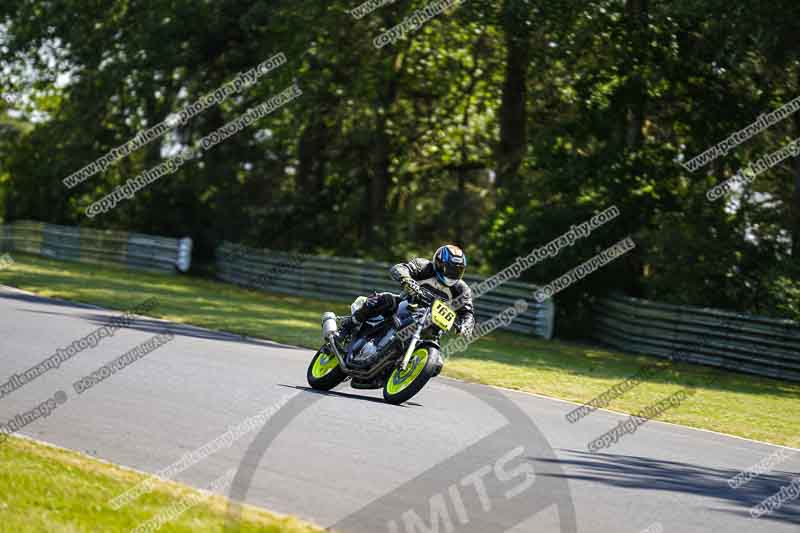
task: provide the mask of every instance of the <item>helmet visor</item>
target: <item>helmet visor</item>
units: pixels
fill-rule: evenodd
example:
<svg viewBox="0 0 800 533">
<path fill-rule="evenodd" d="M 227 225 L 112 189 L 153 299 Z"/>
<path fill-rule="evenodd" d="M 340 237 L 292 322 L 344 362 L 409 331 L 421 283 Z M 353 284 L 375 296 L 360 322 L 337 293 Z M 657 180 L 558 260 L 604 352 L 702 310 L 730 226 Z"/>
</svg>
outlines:
<svg viewBox="0 0 800 533">
<path fill-rule="evenodd" d="M 448 279 L 453 280 L 454 283 L 462 278 L 465 271 L 465 266 L 463 263 L 459 264 L 454 263 L 452 260 L 449 262 L 447 262 L 442 265 L 442 273 L 444 277 Z"/>
</svg>

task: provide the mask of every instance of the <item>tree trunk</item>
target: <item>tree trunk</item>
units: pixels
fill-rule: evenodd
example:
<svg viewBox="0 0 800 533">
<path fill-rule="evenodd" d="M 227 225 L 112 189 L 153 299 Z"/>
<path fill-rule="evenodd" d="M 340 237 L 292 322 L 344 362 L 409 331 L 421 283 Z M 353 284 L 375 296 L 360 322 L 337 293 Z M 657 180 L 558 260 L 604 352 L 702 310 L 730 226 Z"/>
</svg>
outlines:
<svg viewBox="0 0 800 533">
<path fill-rule="evenodd" d="M 517 8 L 515 0 L 506 0 L 503 16 L 506 45 L 506 66 L 501 105 L 499 113 L 500 131 L 500 138 L 496 153 L 496 187 L 514 187 L 518 173 L 525 156 L 527 145 L 527 119 L 526 106 L 528 65 L 530 58 L 529 30 Z"/>
<path fill-rule="evenodd" d="M 368 170 L 366 226 L 364 232 L 368 247 L 376 249 L 383 244 L 385 236 L 390 233 L 387 227 L 388 215 L 387 201 L 391 180 L 391 168 L 392 146 L 391 139 L 387 130 L 391 107 L 397 98 L 399 73 L 402 69 L 402 52 L 391 61 L 388 81 L 378 103 L 375 130 L 374 157 Z"/>
<path fill-rule="evenodd" d="M 630 51 L 626 56 L 623 66 L 623 74 L 629 78 L 621 93 L 623 100 L 624 120 L 620 121 L 622 125 L 622 136 L 626 154 L 637 153 L 642 147 L 644 140 L 643 130 L 646 116 L 646 84 L 639 69 L 646 64 L 649 58 L 646 54 L 648 37 L 647 12 L 647 0 L 627 0 L 625 6 L 627 39 L 630 44 Z M 625 268 L 629 272 L 626 290 L 630 295 L 643 296 L 639 282 L 644 278 L 645 262 L 642 249 L 637 247 L 628 254 L 625 260 Z M 637 174 L 641 170 L 635 167 L 629 171 Z"/>
<path fill-rule="evenodd" d="M 298 142 L 298 168 L 296 182 L 298 194 L 305 201 L 319 197 L 324 186 L 326 159 L 326 151 L 328 140 L 328 130 L 324 122 L 324 114 L 320 113 L 304 128 Z"/>
<path fill-rule="evenodd" d="M 637 63 L 637 54 L 646 54 L 648 38 L 647 34 L 648 28 L 647 23 L 648 7 L 647 0 L 627 0 L 625 9 L 627 20 L 628 33 L 633 54 L 627 57 L 624 72 L 630 78 L 623 93 L 626 109 L 626 117 L 625 146 L 630 151 L 637 151 L 643 143 L 643 127 L 645 119 L 646 90 L 644 81 L 636 65 L 644 65 L 648 57 L 638 57 Z"/>
<path fill-rule="evenodd" d="M 789 210 L 790 222 L 789 229 L 792 240 L 792 261 L 798 266 L 800 266 L 800 158 L 795 158 L 793 167 L 794 171 L 794 191 L 791 205 Z M 800 116 L 795 115 L 795 125 L 797 130 L 800 131 Z"/>
</svg>

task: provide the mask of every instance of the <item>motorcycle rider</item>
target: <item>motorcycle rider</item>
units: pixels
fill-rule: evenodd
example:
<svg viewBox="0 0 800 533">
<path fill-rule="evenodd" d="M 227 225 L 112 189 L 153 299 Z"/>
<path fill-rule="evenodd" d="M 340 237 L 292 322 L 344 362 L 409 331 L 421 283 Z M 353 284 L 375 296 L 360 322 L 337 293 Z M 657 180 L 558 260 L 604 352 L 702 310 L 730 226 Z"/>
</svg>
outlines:
<svg viewBox="0 0 800 533">
<path fill-rule="evenodd" d="M 391 278 L 400 283 L 405 294 L 413 298 L 420 293 L 420 288 L 424 287 L 447 303 L 457 300 L 456 310 L 457 317 L 452 329 L 458 336 L 465 336 L 471 333 L 474 323 L 473 303 L 470 287 L 462 280 L 467 262 L 466 256 L 460 247 L 453 245 L 444 245 L 437 249 L 431 260 L 416 258 L 406 263 L 397 264 L 390 269 Z M 347 337 L 365 321 L 378 315 L 388 317 L 395 314 L 402 297 L 389 292 L 371 294 L 363 305 L 341 324 L 338 335 L 343 339 Z"/>
</svg>

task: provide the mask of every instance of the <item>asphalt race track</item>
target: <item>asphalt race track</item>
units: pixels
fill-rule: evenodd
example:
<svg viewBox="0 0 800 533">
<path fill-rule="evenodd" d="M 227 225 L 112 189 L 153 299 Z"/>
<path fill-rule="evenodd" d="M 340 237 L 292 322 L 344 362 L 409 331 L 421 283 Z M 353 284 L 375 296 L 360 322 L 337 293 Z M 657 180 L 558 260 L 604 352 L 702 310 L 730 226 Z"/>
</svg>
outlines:
<svg viewBox="0 0 800 533">
<path fill-rule="evenodd" d="M 572 425 L 563 418 L 574 404 L 437 378 L 407 405 L 396 407 L 382 403 L 379 391 L 357 391 L 344 384 L 328 395 L 307 390 L 305 375 L 312 351 L 149 319 L 138 320 L 0 400 L 0 420 L 6 421 L 64 390 L 67 402 L 19 432 L 24 435 L 146 472 L 157 472 L 271 405 L 286 406 L 260 430 L 249 434 L 179 474 L 176 480 L 202 488 L 231 468 L 240 469 L 231 494 L 253 504 L 354 533 L 415 531 L 414 523 L 423 531 L 474 531 L 633 533 L 660 527 L 666 533 L 748 532 L 797 533 L 800 529 L 800 499 L 788 502 L 768 516 L 751 518 L 750 509 L 791 482 L 800 470 L 800 453 L 736 491 L 726 481 L 779 449 L 773 446 L 656 422 L 648 423 L 603 452 L 589 453 L 587 443 L 611 429 L 625 416 L 599 411 Z M 39 297 L 0 286 L 0 384 L 103 325 L 119 313 Z M 73 388 L 74 382 L 167 328 L 175 339 L 79 395 Z"/>
</svg>

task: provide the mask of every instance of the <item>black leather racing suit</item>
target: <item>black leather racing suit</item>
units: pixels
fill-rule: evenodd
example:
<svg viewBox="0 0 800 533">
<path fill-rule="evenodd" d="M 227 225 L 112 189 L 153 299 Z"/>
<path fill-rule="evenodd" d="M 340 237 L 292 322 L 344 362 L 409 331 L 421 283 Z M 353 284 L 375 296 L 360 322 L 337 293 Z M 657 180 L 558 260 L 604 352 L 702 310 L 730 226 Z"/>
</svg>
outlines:
<svg viewBox="0 0 800 533">
<path fill-rule="evenodd" d="M 452 330 L 460 336 L 470 335 L 474 324 L 473 302 L 471 291 L 466 282 L 460 280 L 451 287 L 444 285 L 436 278 L 431 261 L 423 258 L 417 258 L 405 263 L 400 263 L 390 269 L 390 275 L 396 281 L 401 282 L 405 278 L 411 278 L 450 304 L 456 311 L 457 317 Z M 359 323 L 378 315 L 388 316 L 396 312 L 400 297 L 392 293 L 374 293 L 361 308 L 356 311 L 354 317 Z"/>
</svg>

